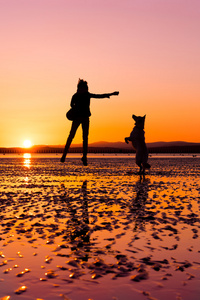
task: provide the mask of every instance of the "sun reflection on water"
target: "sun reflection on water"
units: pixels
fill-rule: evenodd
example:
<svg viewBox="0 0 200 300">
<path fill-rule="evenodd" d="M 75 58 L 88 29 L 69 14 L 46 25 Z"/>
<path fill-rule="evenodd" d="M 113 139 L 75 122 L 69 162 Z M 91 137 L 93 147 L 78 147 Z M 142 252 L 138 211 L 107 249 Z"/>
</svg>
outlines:
<svg viewBox="0 0 200 300">
<path fill-rule="evenodd" d="M 27 177 L 25 177 L 24 180 L 26 184 L 28 184 L 29 178 Z"/>
<path fill-rule="evenodd" d="M 28 168 L 32 167 L 31 166 L 31 154 L 29 153 L 25 153 L 23 154 L 24 162 L 24 166 Z"/>
</svg>

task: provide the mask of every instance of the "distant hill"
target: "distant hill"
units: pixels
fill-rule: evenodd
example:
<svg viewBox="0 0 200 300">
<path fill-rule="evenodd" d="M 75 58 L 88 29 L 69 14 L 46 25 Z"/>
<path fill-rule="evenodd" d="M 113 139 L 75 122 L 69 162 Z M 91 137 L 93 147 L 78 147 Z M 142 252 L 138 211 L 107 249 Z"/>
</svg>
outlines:
<svg viewBox="0 0 200 300">
<path fill-rule="evenodd" d="M 160 141 L 161 142 L 146 143 L 150 153 L 200 153 L 200 143 L 193 143 L 189 142 L 179 141 L 166 142 Z M 124 142 L 113 142 L 99 141 L 101 142 L 90 143 L 88 148 L 88 152 L 95 153 L 128 153 L 135 152 L 130 142 L 128 145 Z M 64 150 L 64 145 L 35 145 L 28 149 L 18 147 L 6 148 L 0 147 L 0 153 L 22 153 L 26 152 L 35 153 L 60 153 Z M 72 144 L 69 152 L 78 153 L 82 152 L 82 144 Z"/>
<path fill-rule="evenodd" d="M 89 147 L 111 148 L 115 148 L 126 149 L 132 148 L 132 147 L 131 143 L 127 144 L 124 142 L 119 142 L 121 141 L 116 142 L 112 142 L 101 141 L 97 142 L 91 143 L 90 142 Z M 161 141 L 157 142 L 147 143 L 147 147 L 150 148 L 162 147 L 181 146 L 192 146 L 199 145 L 200 147 L 200 143 L 195 143 L 180 141 L 176 141 L 168 142 Z M 41 147 L 60 148 L 64 148 L 64 145 L 39 145 L 37 146 L 32 146 L 35 147 Z M 82 143 L 78 144 L 73 144 L 72 143 L 71 148 L 75 148 L 82 147 Z"/>
<path fill-rule="evenodd" d="M 185 146 L 200 145 L 200 142 L 199 144 L 195 143 L 192 143 L 180 141 L 167 142 L 159 141 L 161 142 L 157 142 L 147 143 L 147 147 L 149 148 L 160 147 L 179 146 Z M 101 142 L 92 143 L 88 146 L 93 147 L 105 147 L 122 148 L 128 148 L 132 147 L 131 143 L 127 144 L 124 142 L 103 142 L 105 141 Z M 80 145 L 81 147 L 81 144 Z"/>
</svg>

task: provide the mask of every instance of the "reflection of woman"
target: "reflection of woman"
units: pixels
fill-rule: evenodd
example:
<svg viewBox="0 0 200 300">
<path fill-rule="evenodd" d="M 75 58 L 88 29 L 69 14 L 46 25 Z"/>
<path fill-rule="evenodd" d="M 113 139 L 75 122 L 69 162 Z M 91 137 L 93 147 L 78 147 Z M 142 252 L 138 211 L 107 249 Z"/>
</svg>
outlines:
<svg viewBox="0 0 200 300">
<path fill-rule="evenodd" d="M 67 210 L 69 214 L 69 220 L 67 221 L 66 236 L 70 238 L 70 242 L 72 251 L 77 251 L 79 248 L 84 247 L 85 251 L 82 252 L 86 254 L 82 256 L 82 260 L 88 261 L 88 253 L 90 250 L 90 237 L 89 214 L 88 209 L 87 186 L 87 180 L 85 180 L 82 185 L 82 187 L 81 191 L 82 197 L 79 193 L 75 198 L 72 199 L 67 199 L 70 201 L 66 201 L 67 209 Z M 73 199 L 76 201 L 73 203 Z"/>
<path fill-rule="evenodd" d="M 61 162 L 64 162 L 69 148 L 78 128 L 80 124 L 82 125 L 83 137 L 83 154 L 82 161 L 85 166 L 87 166 L 87 152 L 88 144 L 89 122 L 89 117 L 91 116 L 90 107 L 90 99 L 93 98 L 108 98 L 113 95 L 118 95 L 119 93 L 120 92 L 116 92 L 104 94 L 93 94 L 88 91 L 88 86 L 86 81 L 82 80 L 79 79 L 79 81 L 77 87 L 77 91 L 73 96 L 71 102 L 71 107 L 74 108 L 75 114 L 76 116 L 72 123 L 71 129 L 65 146 L 63 154 L 61 158 Z"/>
</svg>

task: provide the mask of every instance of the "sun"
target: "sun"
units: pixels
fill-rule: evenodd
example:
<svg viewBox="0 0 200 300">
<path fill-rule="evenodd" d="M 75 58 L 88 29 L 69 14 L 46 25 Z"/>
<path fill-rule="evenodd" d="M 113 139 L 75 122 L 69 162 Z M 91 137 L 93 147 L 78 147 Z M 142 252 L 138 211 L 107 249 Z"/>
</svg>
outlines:
<svg viewBox="0 0 200 300">
<path fill-rule="evenodd" d="M 32 146 L 32 142 L 29 140 L 25 140 L 23 143 L 24 147 L 26 148 L 30 148 Z"/>
</svg>

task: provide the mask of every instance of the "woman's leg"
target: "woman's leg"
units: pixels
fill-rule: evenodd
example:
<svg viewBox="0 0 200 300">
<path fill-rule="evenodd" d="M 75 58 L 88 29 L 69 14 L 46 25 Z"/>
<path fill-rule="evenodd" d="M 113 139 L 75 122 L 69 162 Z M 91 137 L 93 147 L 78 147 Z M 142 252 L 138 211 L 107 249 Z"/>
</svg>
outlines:
<svg viewBox="0 0 200 300">
<path fill-rule="evenodd" d="M 87 165 L 87 158 L 88 146 L 88 142 L 89 126 L 89 116 L 88 118 L 84 118 L 82 121 L 82 125 L 83 137 L 83 156 L 82 160 L 84 165 Z"/>
<path fill-rule="evenodd" d="M 74 120 L 72 123 L 71 129 L 69 135 L 64 149 L 63 154 L 60 161 L 63 162 L 65 161 L 65 158 L 67 154 L 69 148 L 73 139 L 80 124 L 81 123 L 80 120 L 76 119 L 78 120 Z"/>
</svg>

